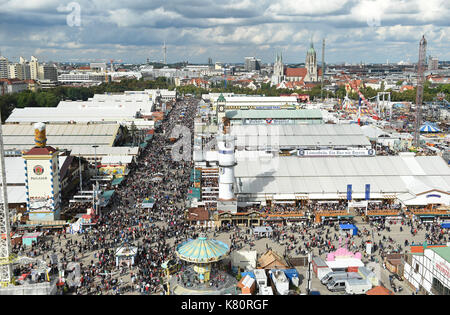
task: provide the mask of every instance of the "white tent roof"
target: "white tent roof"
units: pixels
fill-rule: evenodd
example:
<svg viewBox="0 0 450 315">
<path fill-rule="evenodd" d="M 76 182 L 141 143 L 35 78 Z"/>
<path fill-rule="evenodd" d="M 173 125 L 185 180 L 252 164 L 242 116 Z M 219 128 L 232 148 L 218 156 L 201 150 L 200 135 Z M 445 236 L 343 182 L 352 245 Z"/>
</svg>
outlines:
<svg viewBox="0 0 450 315">
<path fill-rule="evenodd" d="M 370 142 L 363 134 L 360 127 L 356 125 L 342 125 L 323 124 L 319 125 L 232 125 L 230 133 L 237 138 L 236 143 L 237 147 L 245 147 L 249 148 L 273 146 L 293 146 L 297 147 L 304 146 L 370 146 Z"/>
<path fill-rule="evenodd" d="M 103 156 L 101 160 L 101 164 L 104 165 L 110 165 L 121 164 L 125 165 L 131 163 L 133 158 L 133 156 L 128 155 L 126 156 Z"/>
<path fill-rule="evenodd" d="M 82 145 L 86 146 L 99 145 L 112 146 L 116 138 L 119 129 L 119 125 L 114 123 L 104 124 L 73 124 L 68 123 L 64 124 L 47 124 L 46 128 L 47 144 L 56 147 L 65 148 L 69 146 L 78 146 Z M 6 124 L 2 126 L 5 149 L 30 149 L 35 145 L 34 140 L 34 124 Z M 43 116 L 37 116 L 42 118 Z"/>
<path fill-rule="evenodd" d="M 334 269 L 339 269 L 351 267 L 362 267 L 365 265 L 364 264 L 360 259 L 352 258 L 348 258 L 346 259 L 337 259 L 333 261 L 326 261 L 326 265 L 327 264 L 329 268 Z"/>
<path fill-rule="evenodd" d="M 139 147 L 118 147 L 104 146 L 100 146 L 94 149 L 92 146 L 72 146 L 68 149 L 71 149 L 71 155 L 78 156 L 78 155 L 85 156 L 90 155 L 94 156 L 96 154 L 97 156 L 106 155 L 118 156 L 131 155 L 137 155 L 139 151 Z"/>
<path fill-rule="evenodd" d="M 389 133 L 388 133 L 377 127 L 372 125 L 364 125 L 366 126 L 362 126 L 361 129 L 364 135 L 369 138 L 373 139 L 378 138 L 381 136 L 390 136 Z"/>
<path fill-rule="evenodd" d="M 300 193 L 313 194 L 346 194 L 347 184 L 352 184 L 353 193 L 365 194 L 365 184 L 371 184 L 371 193 L 396 194 L 411 192 L 415 194 L 432 189 L 450 192 L 450 170 L 443 159 L 437 156 L 404 157 L 400 156 L 378 156 L 376 157 L 338 157 L 316 158 L 281 157 L 267 161 L 254 158 L 239 160 L 235 168 L 236 184 L 237 193 L 252 194 L 296 194 Z"/>
</svg>

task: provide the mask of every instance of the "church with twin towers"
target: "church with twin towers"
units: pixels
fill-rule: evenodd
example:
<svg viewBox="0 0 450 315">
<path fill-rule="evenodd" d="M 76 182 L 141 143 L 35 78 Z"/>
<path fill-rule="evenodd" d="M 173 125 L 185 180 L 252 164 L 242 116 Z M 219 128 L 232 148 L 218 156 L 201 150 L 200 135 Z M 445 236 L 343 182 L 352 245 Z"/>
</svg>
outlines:
<svg viewBox="0 0 450 315">
<path fill-rule="evenodd" d="M 311 40 L 310 47 L 308 50 L 306 55 L 305 66 L 304 68 L 285 68 L 283 63 L 283 59 L 282 54 L 277 54 L 273 69 L 273 73 L 271 81 L 272 85 L 276 85 L 278 86 L 283 83 L 291 82 L 299 86 L 308 83 L 313 83 L 318 82 L 321 74 L 322 69 L 318 69 L 317 62 L 317 55 L 312 41 Z"/>
</svg>

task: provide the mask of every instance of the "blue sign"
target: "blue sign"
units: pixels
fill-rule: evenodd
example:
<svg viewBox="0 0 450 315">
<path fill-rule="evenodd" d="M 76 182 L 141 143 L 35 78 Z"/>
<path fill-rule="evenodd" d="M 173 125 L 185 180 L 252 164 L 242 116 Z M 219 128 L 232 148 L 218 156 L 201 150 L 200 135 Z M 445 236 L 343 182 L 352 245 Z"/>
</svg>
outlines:
<svg viewBox="0 0 450 315">
<path fill-rule="evenodd" d="M 441 196 L 436 194 L 430 194 L 425 196 L 427 197 L 426 198 L 436 197 L 437 198 L 441 198 Z"/>
<path fill-rule="evenodd" d="M 352 185 L 347 185 L 347 200 L 350 201 L 352 200 Z"/>
<path fill-rule="evenodd" d="M 370 184 L 366 184 L 365 187 L 365 200 L 370 200 Z"/>
</svg>

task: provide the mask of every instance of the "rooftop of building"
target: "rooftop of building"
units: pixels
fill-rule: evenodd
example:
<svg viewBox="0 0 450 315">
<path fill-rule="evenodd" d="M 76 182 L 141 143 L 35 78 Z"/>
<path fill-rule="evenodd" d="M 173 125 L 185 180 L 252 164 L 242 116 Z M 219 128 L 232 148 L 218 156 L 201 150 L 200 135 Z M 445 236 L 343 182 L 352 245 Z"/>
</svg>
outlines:
<svg viewBox="0 0 450 315">
<path fill-rule="evenodd" d="M 450 247 L 448 246 L 444 247 L 441 247 L 429 248 L 444 259 L 448 262 L 450 263 Z"/>
<path fill-rule="evenodd" d="M 320 110 L 316 109 L 274 109 L 276 110 L 268 109 L 261 110 L 231 110 L 226 112 L 226 117 L 232 119 L 322 119 L 322 114 Z"/>
</svg>

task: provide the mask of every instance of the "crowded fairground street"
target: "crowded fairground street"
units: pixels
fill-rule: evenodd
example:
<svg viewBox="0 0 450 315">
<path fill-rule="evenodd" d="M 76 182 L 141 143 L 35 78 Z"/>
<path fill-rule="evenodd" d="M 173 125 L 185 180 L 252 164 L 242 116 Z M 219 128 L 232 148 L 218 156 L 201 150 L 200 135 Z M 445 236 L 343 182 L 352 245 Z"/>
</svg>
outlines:
<svg viewBox="0 0 450 315">
<path fill-rule="evenodd" d="M 345 290 L 336 290 L 320 281 L 325 277 L 317 270 L 322 267 L 328 270 L 329 277 L 333 272 L 359 275 L 358 279 L 369 278 L 374 287 L 382 287 L 393 294 L 406 295 L 425 294 L 407 283 L 405 266 L 401 276 L 398 267 L 412 249 L 422 252 L 428 248 L 449 242 L 448 232 L 439 222 L 410 214 L 397 203 L 390 199 L 349 207 L 348 200 L 331 201 L 299 200 L 292 202 L 270 202 L 241 205 L 232 219 L 223 215 L 229 212 L 215 208 L 211 203 L 201 203 L 194 195 L 202 185 L 208 188 L 203 193 L 206 200 L 211 187 L 222 185 L 221 177 L 198 171 L 192 158 L 195 131 L 194 121 L 201 110 L 201 101 L 191 96 L 186 96 L 173 104 L 147 144 L 129 167 L 129 172 L 118 186 L 107 204 L 96 207 L 92 215 L 96 219 L 76 231 L 72 228 L 54 229 L 39 227 L 33 230 L 42 234 L 28 246 L 23 243 L 16 243 L 11 247 L 15 255 L 32 259 L 30 265 L 21 264 L 14 269 L 14 274 L 29 283 L 42 283 L 54 278 L 56 285 L 55 294 L 83 295 L 200 295 L 255 293 L 251 283 L 248 289 L 243 279 L 258 278 L 258 270 L 264 270 L 269 279 L 266 294 L 288 295 L 315 293 L 324 295 L 349 293 Z M 278 270 L 285 270 L 290 282 L 283 290 L 283 280 L 278 278 Z M 32 273 L 39 263 L 44 265 L 45 273 Z M 219 158 L 219 167 L 229 167 Z M 378 211 L 378 215 L 369 216 L 370 211 Z M 223 150 L 219 138 L 218 149 Z M 65 206 L 73 210 L 74 204 Z M 205 209 L 210 215 L 204 216 Z M 259 294 L 265 294 L 261 288 Z"/>
</svg>

